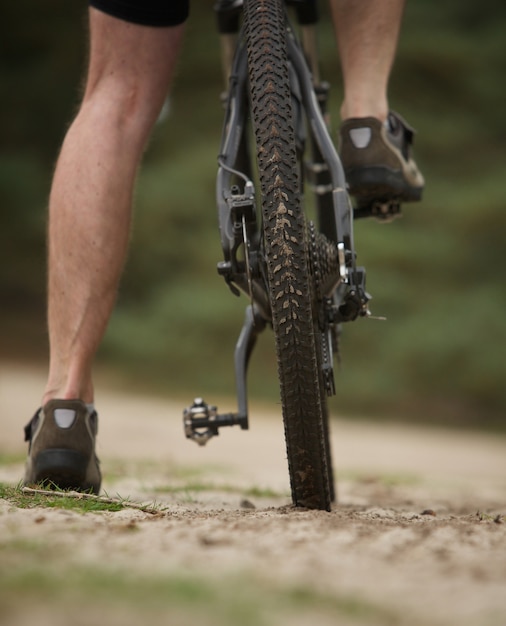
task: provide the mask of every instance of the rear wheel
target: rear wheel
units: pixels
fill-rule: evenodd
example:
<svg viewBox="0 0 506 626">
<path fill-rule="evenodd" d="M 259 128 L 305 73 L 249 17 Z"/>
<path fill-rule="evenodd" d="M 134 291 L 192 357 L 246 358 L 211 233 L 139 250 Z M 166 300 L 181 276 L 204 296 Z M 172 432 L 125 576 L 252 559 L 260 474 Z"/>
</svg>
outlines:
<svg viewBox="0 0 506 626">
<path fill-rule="evenodd" d="M 333 496 L 326 401 L 322 370 L 322 346 L 318 320 L 319 308 L 309 262 L 309 235 L 301 205 L 300 180 L 291 107 L 291 98 L 286 49 L 286 30 L 283 4 L 281 0 L 246 0 L 244 4 L 252 118 L 262 199 L 264 249 L 274 330 L 287 453 L 293 501 L 296 506 L 329 510 Z"/>
</svg>

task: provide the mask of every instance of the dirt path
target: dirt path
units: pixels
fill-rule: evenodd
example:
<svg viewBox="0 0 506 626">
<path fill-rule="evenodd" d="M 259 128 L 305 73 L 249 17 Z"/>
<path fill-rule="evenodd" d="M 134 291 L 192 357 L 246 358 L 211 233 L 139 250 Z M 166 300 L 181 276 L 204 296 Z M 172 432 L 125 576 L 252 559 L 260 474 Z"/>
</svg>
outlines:
<svg viewBox="0 0 506 626">
<path fill-rule="evenodd" d="M 86 600 L 86 592 L 101 600 L 102 623 L 141 624 L 150 616 L 169 624 L 309 624 L 339 624 L 506 625 L 506 484 L 506 440 L 502 437 L 336 420 L 333 424 L 333 446 L 338 479 L 339 505 L 330 513 L 293 510 L 289 505 L 287 473 L 281 424 L 275 406 L 252 408 L 251 431 L 229 429 L 202 449 L 183 438 L 181 422 L 181 404 L 115 392 L 101 392 L 98 401 L 101 416 L 99 450 L 105 476 L 104 491 L 140 502 L 158 502 L 159 512 L 154 514 L 127 508 L 117 512 L 83 513 L 39 507 L 22 509 L 0 499 L 0 623 L 18 626 L 38 622 L 39 626 L 67 624 L 73 606 L 73 624 L 91 624 L 95 604 Z M 32 413 L 44 380 L 41 371 L 0 364 L 0 414 L 3 422 L 0 443 L 0 483 L 15 485 L 21 476 L 23 454 L 22 427 Z M 190 598 L 174 583 L 181 578 L 193 582 L 194 595 Z M 151 600 L 149 607 L 133 600 L 140 587 Z M 117 581 L 103 599 L 105 574 Z M 163 601 L 150 595 L 163 581 Z M 42 594 L 32 580 L 45 580 Z"/>
</svg>

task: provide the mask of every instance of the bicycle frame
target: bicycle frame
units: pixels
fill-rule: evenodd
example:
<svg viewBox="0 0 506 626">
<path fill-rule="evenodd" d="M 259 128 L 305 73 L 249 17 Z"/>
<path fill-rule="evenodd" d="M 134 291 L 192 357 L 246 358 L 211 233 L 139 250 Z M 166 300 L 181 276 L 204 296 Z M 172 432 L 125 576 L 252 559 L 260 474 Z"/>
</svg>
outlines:
<svg viewBox="0 0 506 626">
<path fill-rule="evenodd" d="M 234 358 L 238 412 L 220 415 L 200 398 L 184 413 L 185 435 L 203 446 L 223 426 L 236 424 L 248 429 L 247 386 L 247 367 L 258 335 L 271 321 L 267 282 L 262 261 L 262 239 L 258 225 L 253 170 L 248 148 L 248 73 L 246 48 L 239 32 L 239 17 L 243 0 L 220 0 L 216 6 L 222 40 L 223 64 L 228 77 L 228 91 L 226 95 L 226 111 L 219 156 L 216 188 L 219 228 L 224 260 L 218 263 L 218 271 L 234 294 L 245 293 L 251 302 L 247 307 L 243 327 L 236 345 Z M 292 98 L 295 102 L 294 110 L 297 117 L 294 122 L 301 152 L 308 137 L 312 148 L 312 161 L 305 164 L 305 177 L 315 193 L 318 229 L 324 235 L 326 248 L 332 250 L 331 270 L 321 276 L 320 287 L 324 304 L 325 327 L 336 329 L 341 323 L 368 314 L 364 269 L 356 266 L 353 232 L 353 209 L 347 192 L 344 172 L 324 119 L 329 86 L 319 80 L 318 59 L 314 30 L 317 17 L 315 0 L 292 0 L 302 31 L 300 43 L 288 21 L 287 51 L 290 69 Z M 323 368 L 327 370 L 327 393 L 334 393 L 332 370 L 332 338 L 329 334 Z M 318 255 L 319 241 L 315 239 L 315 259 Z"/>
</svg>

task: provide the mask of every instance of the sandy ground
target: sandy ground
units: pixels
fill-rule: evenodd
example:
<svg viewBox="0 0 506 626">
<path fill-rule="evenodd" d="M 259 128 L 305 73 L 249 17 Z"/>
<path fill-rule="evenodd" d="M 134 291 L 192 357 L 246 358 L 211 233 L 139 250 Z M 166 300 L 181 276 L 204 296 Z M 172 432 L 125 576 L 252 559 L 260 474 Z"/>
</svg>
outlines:
<svg viewBox="0 0 506 626">
<path fill-rule="evenodd" d="M 167 574 L 184 571 L 207 577 L 252 576 L 276 588 L 294 586 L 330 596 L 348 597 L 377 608 L 341 624 L 452 624 L 480 626 L 506 624 L 506 439 L 500 436 L 334 419 L 332 428 L 339 501 L 331 513 L 291 509 L 282 428 L 277 406 L 252 406 L 250 432 L 231 427 L 202 449 L 183 437 L 181 415 L 184 404 L 101 389 L 97 399 L 101 418 L 98 449 L 104 473 L 103 491 L 139 502 L 158 502 L 158 515 L 133 509 L 87 515 L 43 508 L 20 509 L 0 499 L 0 545 L 8 556 L 0 560 L 0 570 L 30 565 L 26 555 L 17 557 L 12 545 L 43 539 L 45 547 L 55 547 L 56 564 L 133 569 L 140 575 L 144 572 Z M 21 478 L 25 448 L 21 430 L 35 409 L 44 379 L 42 371 L 0 363 L 0 412 L 2 423 L 0 443 L 0 482 L 15 485 Z M 34 623 L 33 606 L 10 606 L 6 625 Z M 47 613 L 47 622 L 55 626 L 66 623 Z M 316 624 L 331 623 L 316 614 L 310 619 Z M 123 529 L 135 527 L 135 540 Z"/>
</svg>

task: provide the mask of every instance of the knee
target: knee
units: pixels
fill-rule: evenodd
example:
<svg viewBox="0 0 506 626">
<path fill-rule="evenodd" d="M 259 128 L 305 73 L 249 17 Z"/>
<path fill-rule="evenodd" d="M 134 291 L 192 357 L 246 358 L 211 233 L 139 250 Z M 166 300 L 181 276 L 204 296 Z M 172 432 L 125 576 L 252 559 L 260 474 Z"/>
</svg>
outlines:
<svg viewBox="0 0 506 626">
<path fill-rule="evenodd" d="M 83 100 L 82 107 L 101 117 L 104 123 L 126 135 L 134 136 L 138 135 L 142 137 L 149 133 L 157 118 L 164 103 L 166 94 L 156 94 L 140 81 L 126 80 L 113 76 L 105 77 L 94 85 L 88 85 Z"/>
</svg>

